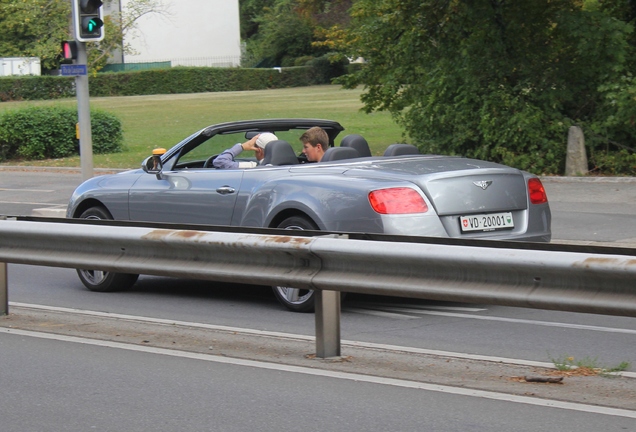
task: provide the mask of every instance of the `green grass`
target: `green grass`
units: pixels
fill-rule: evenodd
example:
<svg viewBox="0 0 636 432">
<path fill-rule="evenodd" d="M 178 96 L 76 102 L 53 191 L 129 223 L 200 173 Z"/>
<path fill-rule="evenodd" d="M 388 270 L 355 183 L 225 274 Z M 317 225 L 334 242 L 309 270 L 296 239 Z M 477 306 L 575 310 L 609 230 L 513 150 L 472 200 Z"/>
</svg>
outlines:
<svg viewBox="0 0 636 432">
<path fill-rule="evenodd" d="M 583 375 L 593 375 L 597 374 L 602 375 L 624 371 L 630 367 L 630 362 L 622 362 L 617 365 L 609 367 L 600 365 L 597 358 L 585 357 L 581 359 L 576 359 L 571 356 L 566 355 L 558 358 L 551 358 L 551 360 L 554 364 L 557 370 L 566 372 L 568 371 L 577 370 L 581 371 Z"/>
<path fill-rule="evenodd" d="M 222 122 L 262 118 L 302 117 L 332 119 L 340 122 L 346 129 L 339 137 L 352 133 L 361 134 L 367 139 L 374 154 L 381 154 L 388 145 L 402 140 L 402 129 L 393 122 L 389 114 L 385 112 L 366 114 L 361 111 L 362 105 L 360 101 L 361 89 L 345 90 L 339 86 L 328 85 L 285 89 L 248 91 L 167 95 L 91 98 L 91 107 L 112 113 L 119 117 L 123 124 L 126 150 L 121 153 L 94 155 L 94 166 L 101 168 L 134 168 L 157 147 L 169 148 L 190 134 L 209 125 Z M 21 165 L 79 167 L 81 161 L 78 157 L 40 161 L 8 161 L 3 165 Z M 53 101 L 13 102 L 0 103 L 0 112 L 32 105 L 53 105 L 76 106 L 76 99 Z"/>
</svg>

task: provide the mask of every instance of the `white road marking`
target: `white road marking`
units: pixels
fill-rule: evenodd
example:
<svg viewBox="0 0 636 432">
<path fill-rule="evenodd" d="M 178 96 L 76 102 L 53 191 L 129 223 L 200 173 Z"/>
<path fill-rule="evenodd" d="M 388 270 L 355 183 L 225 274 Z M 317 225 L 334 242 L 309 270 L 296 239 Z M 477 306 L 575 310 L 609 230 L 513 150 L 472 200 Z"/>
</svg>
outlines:
<svg viewBox="0 0 636 432">
<path fill-rule="evenodd" d="M 443 306 L 420 304 L 422 305 L 403 303 L 405 304 L 389 303 L 372 303 L 367 302 L 363 303 L 347 303 L 347 306 L 352 305 L 358 307 L 363 307 L 367 308 L 371 306 L 380 308 L 393 307 L 407 308 L 417 310 L 443 310 L 452 311 L 475 312 L 487 311 L 487 308 L 468 307 L 454 306 Z"/>
<path fill-rule="evenodd" d="M 356 308 L 346 307 L 347 312 L 351 312 L 368 315 L 401 320 L 416 319 L 422 319 L 418 316 L 409 315 L 401 313 L 394 313 L 378 310 L 360 308 Z"/>
<path fill-rule="evenodd" d="M 565 328 L 613 333 L 636 334 L 636 329 L 630 329 L 605 327 L 566 323 L 519 319 L 502 317 L 465 314 L 445 312 L 429 311 L 407 308 L 388 307 L 381 308 L 386 311 L 410 314 L 415 314 L 439 316 L 490 321 L 526 324 L 551 327 Z"/>
<path fill-rule="evenodd" d="M 82 344 L 162 355 L 225 364 L 309 375 L 330 378 L 384 385 L 465 396 L 551 408 L 556 408 L 560 409 L 636 419 L 636 411 L 575 403 L 556 400 L 542 399 L 496 392 L 468 389 L 413 381 L 318 369 L 234 358 L 166 349 L 77 337 L 5 328 L 0 328 L 0 333 Z"/>
<path fill-rule="evenodd" d="M 29 205 L 48 206 L 52 206 L 50 207 L 57 206 L 66 206 L 66 204 L 46 203 L 36 202 L 32 202 L 12 201 L 0 201 L 0 204 L 22 204 Z"/>
<path fill-rule="evenodd" d="M 0 188 L 0 191 L 23 192 L 36 192 L 51 193 L 56 191 L 54 190 L 32 189 L 18 189 L 4 188 Z"/>
</svg>

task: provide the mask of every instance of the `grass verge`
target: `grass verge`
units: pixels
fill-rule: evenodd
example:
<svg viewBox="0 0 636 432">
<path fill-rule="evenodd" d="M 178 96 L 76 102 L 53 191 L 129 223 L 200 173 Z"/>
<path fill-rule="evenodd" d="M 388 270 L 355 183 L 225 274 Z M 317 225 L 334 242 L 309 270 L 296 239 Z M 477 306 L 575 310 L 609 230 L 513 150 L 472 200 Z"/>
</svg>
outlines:
<svg viewBox="0 0 636 432">
<path fill-rule="evenodd" d="M 91 98 L 91 108 L 101 109 L 114 114 L 122 121 L 124 131 L 125 151 L 121 153 L 94 155 L 94 166 L 101 168 L 137 168 L 142 160 L 150 154 L 152 149 L 158 147 L 170 148 L 188 135 L 211 124 L 247 119 L 296 117 L 332 119 L 340 122 L 346 129 L 339 138 L 351 133 L 359 133 L 367 139 L 374 154 L 381 154 L 388 145 L 402 140 L 402 129 L 393 122 L 389 113 L 383 112 L 367 114 L 361 111 L 362 105 L 360 101 L 361 89 L 346 90 L 334 85 L 298 88 L 249 91 L 99 98 Z M 75 167 L 81 166 L 78 157 L 39 161 L 8 161 L 4 165 L 21 165 Z M 0 102 L 0 111 L 36 105 L 51 105 L 76 106 L 76 99 L 56 101 Z"/>
</svg>

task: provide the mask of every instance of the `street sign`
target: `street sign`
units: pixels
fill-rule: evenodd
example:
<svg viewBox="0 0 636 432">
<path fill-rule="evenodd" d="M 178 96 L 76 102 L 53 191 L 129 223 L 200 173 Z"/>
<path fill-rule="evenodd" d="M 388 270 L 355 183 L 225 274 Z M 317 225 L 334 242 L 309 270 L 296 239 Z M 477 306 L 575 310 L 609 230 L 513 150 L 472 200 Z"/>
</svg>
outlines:
<svg viewBox="0 0 636 432">
<path fill-rule="evenodd" d="M 83 76 L 87 75 L 87 65 L 70 65 L 62 64 L 60 66 L 61 76 Z"/>
</svg>

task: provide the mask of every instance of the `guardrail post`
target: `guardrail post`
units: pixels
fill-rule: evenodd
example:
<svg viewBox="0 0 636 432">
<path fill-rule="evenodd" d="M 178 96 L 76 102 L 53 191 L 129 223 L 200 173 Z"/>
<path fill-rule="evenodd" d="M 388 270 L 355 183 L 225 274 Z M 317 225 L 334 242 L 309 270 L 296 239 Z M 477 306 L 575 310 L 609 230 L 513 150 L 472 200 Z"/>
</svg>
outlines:
<svg viewBox="0 0 636 432">
<path fill-rule="evenodd" d="M 0 316 L 8 314 L 8 282 L 7 263 L 1 261 L 0 266 Z"/>
<path fill-rule="evenodd" d="M 315 292 L 315 315 L 316 337 L 316 356 L 320 358 L 337 357 L 341 356 L 340 323 L 340 300 L 341 296 L 340 292 L 324 290 L 319 290 Z"/>
</svg>

